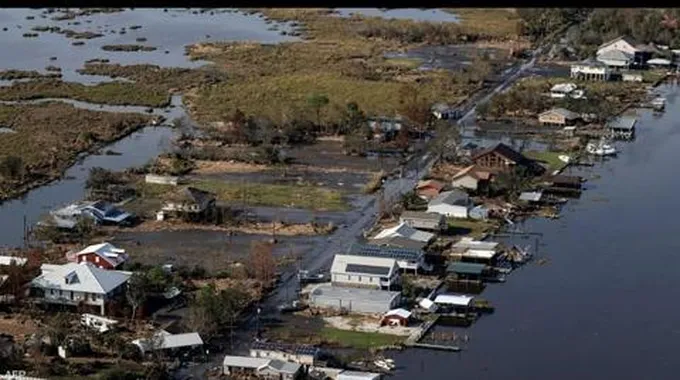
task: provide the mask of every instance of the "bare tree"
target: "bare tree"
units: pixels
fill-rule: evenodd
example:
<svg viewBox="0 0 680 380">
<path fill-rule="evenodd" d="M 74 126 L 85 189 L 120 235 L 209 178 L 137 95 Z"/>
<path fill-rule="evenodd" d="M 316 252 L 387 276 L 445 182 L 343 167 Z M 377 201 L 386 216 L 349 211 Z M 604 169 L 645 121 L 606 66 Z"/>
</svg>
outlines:
<svg viewBox="0 0 680 380">
<path fill-rule="evenodd" d="M 126 296 L 128 302 L 132 308 L 131 320 L 135 320 L 137 309 L 147 300 L 149 284 L 148 278 L 143 273 L 135 272 L 130 278 L 128 282 Z"/>
<path fill-rule="evenodd" d="M 264 284 L 268 284 L 274 279 L 276 264 L 273 254 L 273 244 L 264 242 L 252 242 L 250 250 L 250 263 L 253 276 Z"/>
</svg>

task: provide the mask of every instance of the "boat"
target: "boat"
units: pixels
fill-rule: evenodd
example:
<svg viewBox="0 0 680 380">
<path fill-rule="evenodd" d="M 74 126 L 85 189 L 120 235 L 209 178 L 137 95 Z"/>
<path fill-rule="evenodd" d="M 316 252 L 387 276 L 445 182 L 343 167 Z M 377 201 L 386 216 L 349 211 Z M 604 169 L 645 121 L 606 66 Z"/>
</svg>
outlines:
<svg viewBox="0 0 680 380">
<path fill-rule="evenodd" d="M 658 110 L 660 111 L 664 109 L 666 100 L 664 97 L 659 96 L 652 100 L 651 103 L 652 107 L 656 110 Z"/>
<path fill-rule="evenodd" d="M 378 367 L 387 371 L 392 371 L 395 367 L 394 363 L 392 360 L 391 362 L 386 359 L 378 359 L 374 361 L 374 364 Z"/>
<path fill-rule="evenodd" d="M 591 142 L 587 144 L 586 148 L 586 152 L 593 155 L 602 156 L 609 156 L 616 155 L 618 152 L 615 147 L 609 144 L 605 138 L 603 138 L 597 142 Z"/>
<path fill-rule="evenodd" d="M 567 155 L 559 155 L 558 158 L 561 161 L 565 163 L 569 163 L 571 161 L 571 157 Z"/>
</svg>

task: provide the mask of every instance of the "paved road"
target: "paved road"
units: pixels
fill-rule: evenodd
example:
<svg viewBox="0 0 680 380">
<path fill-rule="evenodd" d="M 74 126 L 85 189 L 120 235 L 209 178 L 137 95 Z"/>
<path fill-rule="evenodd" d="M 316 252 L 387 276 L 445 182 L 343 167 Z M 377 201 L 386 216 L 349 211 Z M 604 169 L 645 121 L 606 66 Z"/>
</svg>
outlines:
<svg viewBox="0 0 680 380">
<path fill-rule="evenodd" d="M 347 251 L 348 246 L 376 223 L 379 205 L 375 196 L 370 201 L 366 202 L 360 211 L 361 215 L 354 223 L 338 230 L 325 242 L 318 246 L 301 260 L 301 267 L 310 271 L 320 271 L 329 268 L 335 253 Z M 383 193 L 386 200 L 402 195 L 413 189 L 417 183 L 430 169 L 437 159 L 426 152 L 422 155 L 414 157 L 406 166 L 403 177 L 387 180 L 383 186 Z M 527 70 L 535 65 L 540 50 L 536 50 L 530 61 L 518 67 L 514 67 L 505 73 L 503 81 L 490 92 L 479 99 L 473 99 L 468 106 L 469 110 L 457 121 L 458 126 L 464 124 L 466 120 L 472 117 L 477 106 L 488 102 L 491 97 L 505 90 Z M 272 292 L 260 306 L 262 316 L 276 316 L 276 307 L 290 298 L 295 294 L 298 286 L 297 276 L 293 273 L 288 273 L 283 278 L 276 290 Z M 203 363 L 177 373 L 176 378 L 203 378 L 206 370 L 221 365 L 223 356 L 214 354 L 207 363 Z M 238 332 L 239 340 L 254 335 L 257 323 L 256 315 L 252 315 Z"/>
</svg>

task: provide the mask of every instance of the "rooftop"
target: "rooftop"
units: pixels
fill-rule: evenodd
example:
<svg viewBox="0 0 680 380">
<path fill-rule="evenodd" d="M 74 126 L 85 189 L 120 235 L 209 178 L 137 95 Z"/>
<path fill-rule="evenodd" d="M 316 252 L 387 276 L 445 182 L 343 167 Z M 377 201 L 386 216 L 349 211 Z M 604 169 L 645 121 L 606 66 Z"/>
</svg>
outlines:
<svg viewBox="0 0 680 380">
<path fill-rule="evenodd" d="M 439 223 L 444 217 L 443 215 L 435 213 L 430 212 L 414 211 L 403 211 L 401 215 L 401 219 L 414 219 L 425 220 Z"/>
<path fill-rule="evenodd" d="M 301 345 L 271 342 L 255 341 L 251 346 L 251 350 L 276 351 L 290 353 L 296 355 L 316 355 L 321 350 L 315 346 L 307 345 Z"/>
<path fill-rule="evenodd" d="M 469 175 L 479 180 L 488 180 L 491 175 L 488 171 L 482 170 L 476 165 L 471 165 L 462 169 L 455 174 L 452 179 L 455 180 L 464 176 Z"/>
<path fill-rule="evenodd" d="M 135 339 L 132 343 L 140 347 L 144 351 L 162 349 L 171 349 L 176 348 L 198 346 L 203 345 L 203 340 L 197 332 L 178 334 L 171 334 L 164 331 L 161 331 L 156 334 L 159 342 L 157 347 L 152 347 L 153 343 L 146 339 Z"/>
<path fill-rule="evenodd" d="M 423 242 L 429 242 L 434 236 L 434 234 L 427 232 L 421 231 L 413 228 L 409 226 L 404 223 L 401 223 L 396 226 L 389 228 L 384 229 L 373 238 L 376 239 L 381 239 L 393 236 L 401 236 L 409 239 L 418 241 Z"/>
<path fill-rule="evenodd" d="M 521 193 L 518 199 L 522 201 L 524 201 L 537 202 L 541 200 L 542 196 L 542 192 L 540 191 L 535 191 L 533 192 L 525 192 Z"/>
<path fill-rule="evenodd" d="M 411 314 L 412 314 L 411 311 L 401 308 L 397 308 L 399 309 L 393 309 L 389 311 L 384 314 L 384 317 L 395 316 L 406 319 L 410 318 Z"/>
<path fill-rule="evenodd" d="M 310 293 L 310 297 L 321 297 L 343 299 L 360 299 L 365 302 L 386 303 L 391 303 L 396 298 L 400 296 L 400 292 L 393 291 L 373 290 L 375 289 L 340 287 L 326 283 L 317 285 Z"/>
<path fill-rule="evenodd" d="M 396 260 L 391 258 L 368 256 L 356 256 L 352 255 L 336 254 L 331 267 L 331 273 L 360 273 L 390 277 L 397 266 Z"/>
<path fill-rule="evenodd" d="M 300 369 L 301 365 L 300 364 L 291 362 L 273 359 L 266 364 L 266 366 L 280 373 L 293 374 L 297 373 Z"/>
<path fill-rule="evenodd" d="M 440 193 L 440 194 L 429 202 L 429 206 L 433 206 L 443 204 L 465 206 L 469 205 L 470 202 L 468 194 L 463 191 L 457 189 L 453 189 L 453 190 Z"/>
<path fill-rule="evenodd" d="M 456 242 L 453 246 L 455 248 L 461 248 L 483 250 L 494 250 L 498 247 L 499 243 L 497 242 L 481 241 L 468 237 L 463 237 L 460 241 Z"/>
<path fill-rule="evenodd" d="M 350 273 L 366 274 L 384 276 L 388 276 L 392 268 L 385 266 L 379 266 L 356 264 L 347 264 L 345 268 L 345 272 Z"/>
<path fill-rule="evenodd" d="M 76 291 L 99 294 L 106 294 L 127 282 L 132 273 L 122 271 L 101 269 L 96 267 L 90 263 L 82 262 L 84 263 L 70 263 L 62 265 L 51 265 L 45 264 L 41 266 L 42 274 L 30 282 L 34 286 L 38 286 L 44 288 L 71 291 Z"/>
<path fill-rule="evenodd" d="M 484 270 L 486 269 L 486 265 L 482 264 L 462 262 L 456 261 L 449 264 L 447 268 L 447 272 L 462 274 L 481 275 Z"/>
<path fill-rule="evenodd" d="M 633 59 L 632 55 L 620 50 L 609 50 L 597 55 L 597 60 L 606 60 L 623 61 L 627 62 Z"/>
<path fill-rule="evenodd" d="M 446 294 L 440 294 L 435 298 L 434 302 L 437 304 L 443 304 L 459 306 L 468 306 L 471 302 L 474 297 L 466 295 Z"/>
<path fill-rule="evenodd" d="M 12 256 L 0 256 L 0 265 L 7 266 L 14 265 L 21 266 L 27 263 L 27 258 L 18 257 Z"/>
<path fill-rule="evenodd" d="M 403 248 L 411 250 L 423 250 L 427 243 L 409 239 L 404 237 L 398 236 L 389 237 L 380 239 L 372 239 L 368 241 L 368 244 L 377 246 L 399 248 Z"/>
<path fill-rule="evenodd" d="M 550 113 L 555 113 L 563 117 L 568 120 L 573 120 L 578 118 L 580 116 L 576 113 L 571 111 L 564 108 L 553 108 L 551 109 L 546 111 L 540 114 L 539 117 Z"/>
<path fill-rule="evenodd" d="M 349 247 L 347 255 L 378 257 L 389 258 L 397 260 L 418 260 L 423 254 L 422 250 L 417 250 L 404 248 L 390 247 L 384 247 L 373 245 L 366 245 L 354 243 Z"/>
<path fill-rule="evenodd" d="M 107 242 L 98 244 L 89 246 L 82 250 L 76 254 L 77 256 L 89 254 L 94 253 L 108 262 L 113 266 L 117 266 L 127 260 L 126 250 L 118 248 Z"/>
<path fill-rule="evenodd" d="M 267 365 L 271 361 L 270 359 L 249 357 L 250 356 L 236 356 L 226 355 L 223 360 L 223 366 L 235 367 L 244 368 L 251 368 L 256 369 Z"/>
<path fill-rule="evenodd" d="M 518 164 L 526 165 L 530 165 L 534 162 L 527 158 L 520 153 L 503 143 L 500 143 L 492 147 L 487 148 L 477 153 L 473 158 L 473 161 L 489 153 L 494 152 L 504 157 L 509 160 L 514 162 Z"/>
</svg>

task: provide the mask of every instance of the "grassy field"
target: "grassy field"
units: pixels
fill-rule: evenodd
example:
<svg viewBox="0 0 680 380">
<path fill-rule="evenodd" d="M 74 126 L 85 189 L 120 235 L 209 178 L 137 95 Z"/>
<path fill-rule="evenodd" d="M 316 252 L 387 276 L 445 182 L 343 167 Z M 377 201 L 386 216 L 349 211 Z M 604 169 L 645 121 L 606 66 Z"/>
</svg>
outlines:
<svg viewBox="0 0 680 380">
<path fill-rule="evenodd" d="M 100 104 L 123 105 L 135 105 L 155 107 L 162 107 L 170 104 L 170 98 L 167 92 L 150 87 L 137 85 L 132 83 L 114 82 L 102 83 L 91 86 L 70 82 L 64 82 L 57 80 L 36 80 L 38 81 L 19 82 L 12 85 L 0 87 L 0 100 L 10 101 L 49 98 L 68 98 L 76 100 Z"/>
<path fill-rule="evenodd" d="M 446 8 L 445 11 L 452 13 L 459 17 L 461 25 L 464 29 L 497 37 L 501 39 L 518 38 L 519 26 L 520 19 L 514 8 Z"/>
<path fill-rule="evenodd" d="M 247 115 L 267 116 L 276 122 L 300 116 L 317 121 L 306 100 L 312 94 L 326 95 L 330 103 L 322 109 L 322 122 L 331 123 L 338 122 L 348 102 L 356 102 L 367 115 L 394 115 L 403 104 L 399 92 L 406 88 L 432 103 L 441 101 L 456 104 L 480 86 L 479 80 L 495 68 L 489 64 L 472 65 L 464 70 L 455 72 L 441 70 L 421 71 L 419 60 L 384 57 L 387 52 L 403 52 L 411 48 L 431 44 L 454 44 L 498 39 L 500 34 L 487 34 L 483 28 L 471 26 L 476 23 L 434 23 L 356 16 L 345 18 L 332 15 L 329 9 L 258 9 L 270 20 L 297 22 L 305 41 L 266 45 L 255 43 L 199 43 L 186 48 L 191 58 L 211 61 L 230 75 L 229 81 L 201 89 L 187 97 L 192 113 L 202 122 L 223 120 L 238 108 Z M 468 13 L 466 17 L 481 17 L 479 13 Z"/>
<path fill-rule="evenodd" d="M 346 347 L 351 347 L 355 349 L 366 350 L 371 348 L 375 348 L 383 346 L 396 345 L 403 343 L 405 339 L 405 337 L 386 334 L 343 330 L 329 327 L 323 327 L 318 334 L 319 336 L 328 342 L 339 344 Z"/>
<path fill-rule="evenodd" d="M 289 207 L 330 211 L 342 211 L 347 210 L 348 206 L 343 197 L 341 192 L 312 185 L 286 185 L 238 183 L 213 180 L 195 180 L 186 185 L 215 193 L 219 201 L 239 203 L 244 202 L 248 205 Z M 144 197 L 148 199 L 158 198 L 168 191 L 168 186 L 148 184 L 139 184 L 138 188 Z"/>
<path fill-rule="evenodd" d="M 522 153 L 527 157 L 539 161 L 543 162 L 547 164 L 550 171 L 553 171 L 561 168 L 567 165 L 557 157 L 563 153 L 558 152 L 544 151 L 526 151 Z"/>
<path fill-rule="evenodd" d="M 48 103 L 39 105 L 0 105 L 0 125 L 13 129 L 17 133 L 4 133 L 0 139 L 0 159 L 5 160 L 10 156 L 20 158 L 20 169 L 14 173 L 0 173 L 0 199 L 20 194 L 33 184 L 58 177 L 75 159 L 80 152 L 86 151 L 99 144 L 117 139 L 150 122 L 152 116 L 124 113 L 111 113 L 79 109 L 63 103 Z"/>
</svg>

